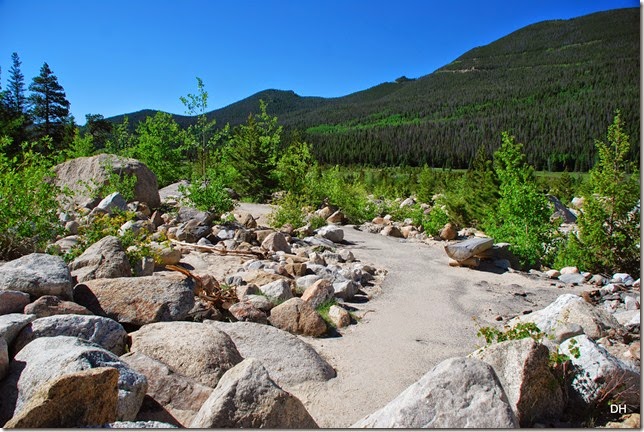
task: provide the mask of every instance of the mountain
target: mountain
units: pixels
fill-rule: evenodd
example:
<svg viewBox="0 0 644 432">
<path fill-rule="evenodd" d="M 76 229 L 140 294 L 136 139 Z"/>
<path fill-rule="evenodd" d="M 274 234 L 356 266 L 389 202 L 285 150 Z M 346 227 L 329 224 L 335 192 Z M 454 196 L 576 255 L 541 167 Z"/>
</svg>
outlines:
<svg viewBox="0 0 644 432">
<path fill-rule="evenodd" d="M 285 127 L 301 129 L 321 162 L 337 164 L 425 164 L 458 168 L 467 167 L 479 147 L 483 146 L 490 155 L 500 144 L 501 131 L 507 130 L 523 143 L 529 160 L 538 169 L 579 171 L 591 168 L 595 159 L 594 140 L 603 138 L 617 108 L 621 110 L 634 146 L 632 160 L 639 160 L 640 91 L 640 8 L 629 8 L 597 13 L 569 20 L 546 21 L 525 27 L 487 45 L 473 49 L 431 74 L 412 80 L 405 77 L 339 98 L 301 97 L 291 91 L 267 90 L 208 114 L 220 124 L 238 124 L 244 122 L 249 114 L 258 111 L 259 99 L 266 100 L 269 114 L 276 115 Z M 177 118 L 184 125 L 186 118 Z"/>
</svg>

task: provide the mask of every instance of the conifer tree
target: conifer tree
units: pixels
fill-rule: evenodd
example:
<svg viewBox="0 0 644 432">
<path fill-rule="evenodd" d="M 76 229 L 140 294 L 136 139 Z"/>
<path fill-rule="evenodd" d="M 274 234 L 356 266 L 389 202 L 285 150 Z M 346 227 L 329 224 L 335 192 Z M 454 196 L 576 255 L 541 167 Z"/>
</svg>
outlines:
<svg viewBox="0 0 644 432">
<path fill-rule="evenodd" d="M 21 143 L 29 139 L 28 130 L 30 123 L 29 113 L 27 111 L 27 102 L 25 94 L 24 76 L 20 70 L 21 62 L 17 53 L 15 51 L 12 55 L 12 65 L 9 71 L 9 75 L 7 88 L 3 93 L 3 116 L 2 127 L 0 134 L 10 137 L 13 143 L 4 150 L 9 154 L 14 154 L 19 151 Z"/>
<path fill-rule="evenodd" d="M 38 137 L 50 136 L 58 147 L 62 146 L 64 138 L 65 126 L 68 121 L 70 103 L 67 100 L 63 87 L 58 83 L 58 79 L 53 73 L 48 64 L 44 63 L 40 70 L 40 75 L 34 78 L 32 83 L 29 88 L 32 93 L 29 98 L 32 108 L 32 115 L 36 124 Z"/>
<path fill-rule="evenodd" d="M 12 66 L 9 71 L 10 75 L 8 81 L 6 100 L 7 106 L 12 112 L 15 117 L 19 117 L 21 115 L 26 114 L 27 102 L 25 91 L 24 76 L 20 70 L 21 64 L 18 54 L 15 51 L 12 55 Z"/>
</svg>

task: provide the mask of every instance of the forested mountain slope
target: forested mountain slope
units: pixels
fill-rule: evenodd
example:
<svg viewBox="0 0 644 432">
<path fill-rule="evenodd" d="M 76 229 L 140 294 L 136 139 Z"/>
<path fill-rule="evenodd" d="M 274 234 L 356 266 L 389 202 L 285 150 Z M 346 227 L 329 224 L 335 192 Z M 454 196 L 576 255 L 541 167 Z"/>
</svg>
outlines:
<svg viewBox="0 0 644 432">
<path fill-rule="evenodd" d="M 620 108 L 633 144 L 633 159 L 639 159 L 640 87 L 640 8 L 632 8 L 603 12 L 568 20 L 547 21 L 528 26 L 485 46 L 474 48 L 435 72 L 415 80 L 401 79 L 338 98 L 301 97 L 290 91 L 268 90 L 208 114 L 221 125 L 243 123 L 250 112 L 257 112 L 260 98 L 268 102 L 268 112 L 277 116 L 286 127 L 302 129 L 320 161 L 328 163 L 388 165 L 405 164 L 460 168 L 468 166 L 479 146 L 484 146 L 490 154 L 499 144 L 502 131 L 507 130 L 523 143 L 530 162 L 538 169 L 584 171 L 593 166 L 595 154 L 594 140 L 603 137 L 616 109 Z M 177 118 L 183 125 L 190 118 Z"/>
</svg>

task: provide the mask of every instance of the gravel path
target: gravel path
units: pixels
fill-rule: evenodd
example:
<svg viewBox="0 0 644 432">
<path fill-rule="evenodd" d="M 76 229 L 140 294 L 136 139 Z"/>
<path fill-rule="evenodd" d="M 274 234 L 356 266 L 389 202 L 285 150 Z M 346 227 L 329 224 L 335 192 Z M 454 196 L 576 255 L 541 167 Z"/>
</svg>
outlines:
<svg viewBox="0 0 644 432">
<path fill-rule="evenodd" d="M 497 316 L 507 317 L 542 308 L 565 292 L 581 292 L 580 287 L 556 288 L 548 281 L 517 273 L 498 273 L 450 267 L 442 243 L 428 244 L 397 239 L 360 231 L 351 226 L 344 226 L 346 245 L 360 261 L 386 269 L 388 273 L 381 287 L 383 293 L 365 303 L 355 305 L 363 316 L 360 322 L 343 331 L 341 336 L 321 339 L 305 338 L 337 371 L 337 377 L 325 383 L 308 383 L 288 389 L 303 402 L 320 427 L 345 428 L 385 405 L 442 360 L 457 356 L 465 356 L 476 349 L 481 340 L 476 337 L 477 327 L 474 316 L 480 325 L 491 325 Z M 249 211 L 255 216 L 260 212 L 266 212 L 266 206 L 253 205 Z"/>
</svg>

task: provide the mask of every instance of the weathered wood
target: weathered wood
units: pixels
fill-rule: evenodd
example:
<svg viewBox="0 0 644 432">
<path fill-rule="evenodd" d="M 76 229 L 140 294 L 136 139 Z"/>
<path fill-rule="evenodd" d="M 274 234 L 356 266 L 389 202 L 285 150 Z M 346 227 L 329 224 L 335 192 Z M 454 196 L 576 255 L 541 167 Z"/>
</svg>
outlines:
<svg viewBox="0 0 644 432">
<path fill-rule="evenodd" d="M 446 245 L 445 250 L 448 256 L 457 261 L 461 262 L 492 247 L 494 242 L 493 238 L 480 237 L 476 237 L 465 241 Z"/>
</svg>

